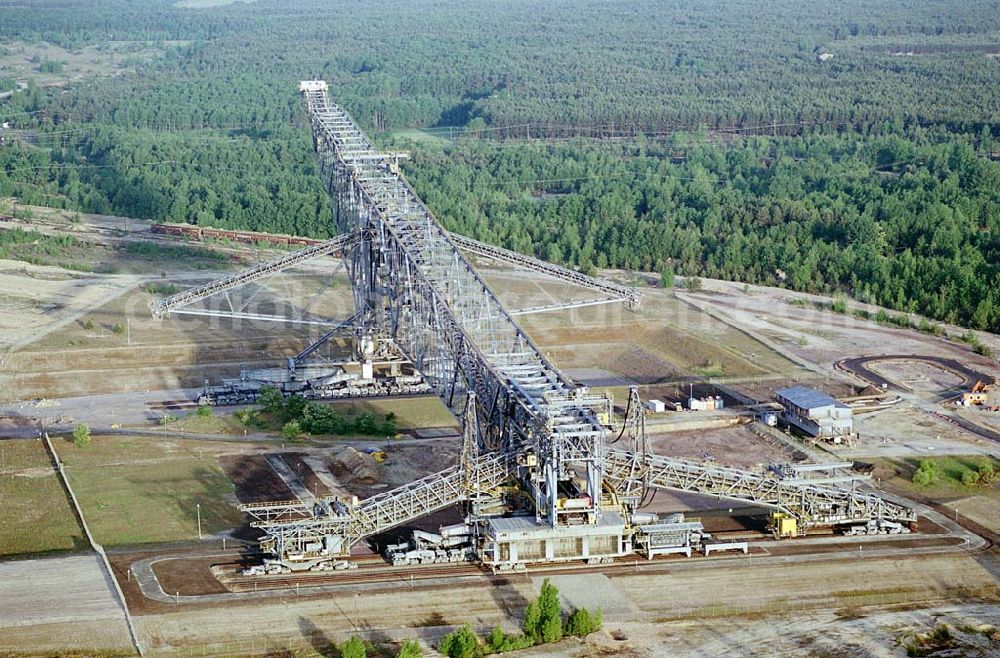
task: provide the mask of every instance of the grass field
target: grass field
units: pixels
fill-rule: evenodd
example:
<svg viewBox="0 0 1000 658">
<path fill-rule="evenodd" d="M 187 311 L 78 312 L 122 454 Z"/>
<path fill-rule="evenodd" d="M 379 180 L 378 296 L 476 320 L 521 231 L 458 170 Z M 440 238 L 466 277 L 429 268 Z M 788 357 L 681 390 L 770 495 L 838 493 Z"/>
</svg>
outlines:
<svg viewBox="0 0 1000 658">
<path fill-rule="evenodd" d="M 177 442 L 146 438 L 120 437 L 95 437 L 88 448 L 78 448 L 68 441 L 59 443 L 57 448 L 92 531 L 99 543 L 117 545 L 195 539 L 198 535 L 198 504 L 200 508 L 203 533 L 209 534 L 235 527 L 241 523 L 241 514 L 229 501 L 235 488 L 217 463 L 216 454 L 222 446 L 197 442 Z"/>
<path fill-rule="evenodd" d="M 52 463 L 39 439 L 31 440 L 8 440 L 0 441 L 0 473 L 7 471 L 36 468 L 51 468 Z"/>
<path fill-rule="evenodd" d="M 36 440 L 0 442 L 0 516 L 0 556 L 67 550 L 85 546 L 81 531 L 73 515 L 65 493 L 40 442 Z"/>
<path fill-rule="evenodd" d="M 422 397 L 369 400 L 352 400 L 336 401 L 328 403 L 348 415 L 369 412 L 382 416 L 395 412 L 397 426 L 400 430 L 438 427 L 455 426 L 458 422 L 438 397 Z"/>
<path fill-rule="evenodd" d="M 221 414 L 213 412 L 210 416 L 200 416 L 195 413 L 191 413 L 169 424 L 168 432 L 185 432 L 205 434 L 218 434 L 242 436 L 245 430 L 249 432 L 259 431 L 255 428 L 248 428 L 241 423 L 231 414 Z"/>
<path fill-rule="evenodd" d="M 980 456 L 941 456 L 918 459 L 894 460 L 883 460 L 882 465 L 886 466 L 885 476 L 889 478 L 890 483 L 904 490 L 935 501 L 947 501 L 972 496 L 978 496 L 993 500 L 1000 501 L 1000 482 L 996 481 L 986 485 L 980 484 L 968 486 L 962 482 L 963 474 L 975 470 L 988 458 Z M 929 484 L 919 485 L 911 480 L 921 461 L 930 461 L 936 466 L 937 478 Z M 995 471 L 1000 473 L 1000 461 L 993 459 L 992 463 Z"/>
</svg>

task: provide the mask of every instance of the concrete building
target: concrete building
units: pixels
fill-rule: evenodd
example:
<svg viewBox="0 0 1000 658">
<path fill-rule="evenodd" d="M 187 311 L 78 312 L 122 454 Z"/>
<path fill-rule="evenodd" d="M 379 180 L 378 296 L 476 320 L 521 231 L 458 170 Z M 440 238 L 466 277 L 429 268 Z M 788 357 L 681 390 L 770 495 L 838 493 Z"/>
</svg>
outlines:
<svg viewBox="0 0 1000 658">
<path fill-rule="evenodd" d="M 810 436 L 838 441 L 843 437 L 850 437 L 853 433 L 853 412 L 848 406 L 821 391 L 802 386 L 796 386 L 777 390 L 774 397 L 783 407 L 782 417 L 785 422 L 798 428 Z"/>
</svg>

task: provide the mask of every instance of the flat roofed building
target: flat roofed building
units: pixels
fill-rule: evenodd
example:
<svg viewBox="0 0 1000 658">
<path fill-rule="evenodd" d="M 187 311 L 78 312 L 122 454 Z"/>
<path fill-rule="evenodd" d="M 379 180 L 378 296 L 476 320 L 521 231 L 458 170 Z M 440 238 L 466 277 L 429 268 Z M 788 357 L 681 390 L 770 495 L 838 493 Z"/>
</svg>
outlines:
<svg viewBox="0 0 1000 658">
<path fill-rule="evenodd" d="M 831 396 L 818 390 L 803 386 L 795 386 L 775 391 L 775 398 L 783 407 L 783 419 L 789 424 L 797 427 L 811 436 L 830 439 L 853 435 L 853 412 L 849 407 Z"/>
</svg>

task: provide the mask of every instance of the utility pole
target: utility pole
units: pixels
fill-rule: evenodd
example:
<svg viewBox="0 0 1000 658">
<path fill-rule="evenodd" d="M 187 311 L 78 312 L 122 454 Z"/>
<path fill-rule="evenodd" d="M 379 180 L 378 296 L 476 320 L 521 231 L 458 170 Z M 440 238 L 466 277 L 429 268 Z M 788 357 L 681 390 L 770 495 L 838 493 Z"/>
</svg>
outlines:
<svg viewBox="0 0 1000 658">
<path fill-rule="evenodd" d="M 196 506 L 197 514 L 198 532 L 199 540 L 203 539 L 202 538 L 201 516 L 200 513 L 200 503 L 197 503 Z"/>
</svg>

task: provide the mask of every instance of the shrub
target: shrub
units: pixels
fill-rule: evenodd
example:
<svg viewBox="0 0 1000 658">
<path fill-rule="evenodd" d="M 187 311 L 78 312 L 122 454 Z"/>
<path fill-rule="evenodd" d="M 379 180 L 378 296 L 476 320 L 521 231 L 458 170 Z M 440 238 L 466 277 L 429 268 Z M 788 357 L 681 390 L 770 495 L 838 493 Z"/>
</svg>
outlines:
<svg viewBox="0 0 1000 658">
<path fill-rule="evenodd" d="M 931 484 L 937 480 L 939 475 L 937 466 L 933 461 L 927 460 L 921 460 L 917 468 L 912 477 L 912 483 L 922 486 L 926 486 Z"/>
<path fill-rule="evenodd" d="M 206 404 L 200 404 L 196 411 L 196 416 L 201 417 L 210 417 L 213 415 L 213 411 L 210 405 Z"/>
<path fill-rule="evenodd" d="M 410 639 L 403 642 L 402 646 L 397 654 L 396 658 L 423 658 L 423 652 L 419 643 L 415 640 Z"/>
<path fill-rule="evenodd" d="M 979 482 L 984 485 L 992 483 L 995 477 L 995 471 L 991 462 L 987 460 L 981 463 L 977 470 Z"/>
<path fill-rule="evenodd" d="M 121 323 L 117 323 L 112 326 L 111 330 L 114 334 L 119 335 L 123 334 L 125 331 L 125 327 Z"/>
<path fill-rule="evenodd" d="M 234 413 L 234 417 L 243 425 L 249 427 L 259 425 L 260 421 L 256 410 L 248 407 L 237 411 Z"/>
<path fill-rule="evenodd" d="M 466 624 L 460 628 L 444 636 L 441 641 L 438 648 L 439 651 L 450 658 L 478 658 L 483 655 L 482 648 L 478 637 L 473 630 L 470 625 Z"/>
<path fill-rule="evenodd" d="M 164 284 L 153 282 L 145 284 L 145 289 L 148 293 L 168 296 L 177 293 L 179 289 L 176 285 L 170 284 Z"/>
<path fill-rule="evenodd" d="M 591 613 L 583 607 L 574 611 L 570 616 L 566 623 L 565 630 L 566 635 L 582 637 L 601 629 L 603 618 L 602 612 L 599 608 L 596 612 Z"/>
<path fill-rule="evenodd" d="M 73 434 L 73 441 L 76 446 L 82 448 L 89 446 L 91 439 L 91 431 L 88 425 L 84 423 L 79 423 L 74 427 Z"/>
<path fill-rule="evenodd" d="M 366 658 L 367 654 L 367 648 L 364 642 L 359 638 L 353 635 L 348 642 L 341 648 L 341 658 Z"/>
<path fill-rule="evenodd" d="M 500 626 L 495 626 L 486 640 L 486 652 L 490 654 L 510 652 L 530 647 L 534 645 L 534 641 L 531 637 L 524 635 L 513 635 L 505 633 Z"/>
<path fill-rule="evenodd" d="M 559 601 L 557 588 L 546 578 L 543 583 L 538 599 L 530 603 L 527 609 L 524 624 L 524 633 L 536 643 L 543 642 L 555 642 L 562 638 L 562 631 L 561 608 Z"/>
<path fill-rule="evenodd" d="M 964 486 L 969 487 L 976 486 L 979 482 L 979 474 L 976 472 L 971 470 L 967 470 L 963 472 L 961 477 L 961 481 Z"/>
<path fill-rule="evenodd" d="M 284 438 L 291 440 L 298 438 L 302 433 L 302 428 L 298 421 L 289 421 L 282 426 L 282 434 Z"/>
</svg>

